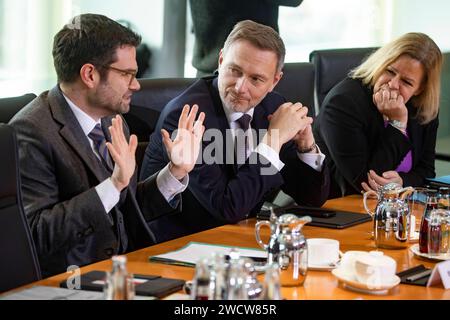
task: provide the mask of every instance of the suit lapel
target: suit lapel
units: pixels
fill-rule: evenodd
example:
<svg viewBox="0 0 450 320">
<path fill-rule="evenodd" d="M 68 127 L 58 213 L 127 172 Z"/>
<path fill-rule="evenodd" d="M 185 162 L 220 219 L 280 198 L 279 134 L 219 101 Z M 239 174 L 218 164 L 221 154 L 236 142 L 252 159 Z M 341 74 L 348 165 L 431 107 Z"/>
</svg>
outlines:
<svg viewBox="0 0 450 320">
<path fill-rule="evenodd" d="M 101 119 L 101 124 L 102 130 L 104 134 L 105 138 L 107 142 L 111 142 L 111 136 L 109 130 L 110 125 L 111 127 L 112 118 L 114 117 L 110 116 L 112 117 L 105 117 Z M 107 161 L 103 161 L 103 162 L 110 172 L 112 173 L 112 172 L 114 168 L 109 166 L 106 162 Z M 113 160 L 111 156 L 110 156 L 111 159 L 113 163 Z"/>
<path fill-rule="evenodd" d="M 94 154 L 88 140 L 80 126 L 76 118 L 59 89 L 58 87 L 54 87 L 49 93 L 48 98 L 51 111 L 55 121 L 61 124 L 60 134 L 65 141 L 72 147 L 75 152 L 91 171 L 98 180 L 100 182 L 108 178 L 110 174 L 101 164 Z"/>
<path fill-rule="evenodd" d="M 235 174 L 237 173 L 238 169 L 235 157 L 234 148 L 234 143 L 233 138 L 227 118 L 224 111 L 222 102 L 219 94 L 217 82 L 217 77 L 211 80 L 213 81 L 207 81 L 209 91 L 213 101 L 213 110 L 211 110 L 215 117 L 208 116 L 208 112 L 206 115 L 205 122 L 206 129 L 211 128 L 220 130 L 222 136 L 224 140 L 222 153 L 224 157 L 225 166 Z M 233 159 L 233 163 L 231 165 L 229 160 Z M 232 154 L 226 152 L 234 152 Z"/>
</svg>

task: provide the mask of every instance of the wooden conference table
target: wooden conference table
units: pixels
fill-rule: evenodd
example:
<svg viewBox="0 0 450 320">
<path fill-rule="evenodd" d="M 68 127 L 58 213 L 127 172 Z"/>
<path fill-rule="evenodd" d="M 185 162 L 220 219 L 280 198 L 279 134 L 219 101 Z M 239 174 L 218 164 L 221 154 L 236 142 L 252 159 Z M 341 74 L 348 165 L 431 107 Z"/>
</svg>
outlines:
<svg viewBox="0 0 450 320">
<path fill-rule="evenodd" d="M 255 219 L 249 219 L 234 225 L 227 225 L 159 244 L 127 254 L 128 262 L 127 267 L 130 272 L 137 274 L 153 274 L 165 277 L 192 280 L 194 273 L 194 268 L 147 262 L 149 256 L 160 254 L 179 249 L 192 241 L 216 244 L 258 248 L 254 234 Z M 445 290 L 441 287 L 432 287 L 428 288 L 419 286 L 400 284 L 383 295 L 376 295 L 351 291 L 343 286 L 330 272 L 318 271 L 308 271 L 305 283 L 302 287 L 282 288 L 282 295 L 287 299 L 377 299 L 450 299 L 450 290 Z M 357 250 L 367 251 L 376 250 L 374 242 L 371 238 L 372 223 L 369 222 L 341 230 L 305 226 L 303 230 L 306 238 L 330 238 L 340 240 L 340 251 Z M 397 272 L 411 268 L 418 265 L 423 264 L 427 267 L 432 267 L 436 264 L 432 261 L 420 260 L 408 249 L 401 250 L 382 250 L 397 261 Z M 350 196 L 343 198 L 329 200 L 323 207 L 354 212 L 364 212 L 361 196 Z M 68 274 L 62 274 L 31 284 L 35 285 L 58 286 L 60 282 L 71 276 Z M 111 269 L 111 261 L 107 260 L 83 267 L 80 272 L 84 273 L 93 270 L 102 270 L 106 271 Z M 263 228 L 263 234 L 268 240 L 269 234 L 269 228 Z"/>
</svg>

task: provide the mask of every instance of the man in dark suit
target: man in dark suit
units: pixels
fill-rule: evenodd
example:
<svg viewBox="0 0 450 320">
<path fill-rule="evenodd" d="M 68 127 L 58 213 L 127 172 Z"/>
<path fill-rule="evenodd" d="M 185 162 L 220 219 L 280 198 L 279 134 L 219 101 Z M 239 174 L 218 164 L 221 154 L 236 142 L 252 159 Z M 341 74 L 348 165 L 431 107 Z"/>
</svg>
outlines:
<svg viewBox="0 0 450 320">
<path fill-rule="evenodd" d="M 175 214 L 157 219 L 150 225 L 159 242 L 227 223 L 235 223 L 259 211 L 267 195 L 280 187 L 299 203 L 320 207 L 327 198 L 329 181 L 328 171 L 322 166 L 325 156 L 317 149 L 311 129 L 312 118 L 307 117 L 307 108 L 298 103 L 285 102 L 284 98 L 272 91 L 281 78 L 285 52 L 284 44 L 279 36 L 272 28 L 247 20 L 237 24 L 229 36 L 220 55 L 218 76 L 200 79 L 166 106 L 161 115 L 155 132 L 151 137 L 142 168 L 141 178 L 146 178 L 166 165 L 168 161 L 158 129 L 163 128 L 173 133 L 182 104 L 195 102 L 206 115 L 202 158 L 191 173 L 189 187 L 183 195 L 183 214 Z"/>
<path fill-rule="evenodd" d="M 180 116 L 178 136 L 173 140 L 163 139 L 171 160 L 167 166 L 138 185 L 135 158 L 137 138 L 129 135 L 127 127 L 119 114 L 128 112 L 131 94 L 141 88 L 135 77 L 137 71 L 136 50 L 141 37 L 105 16 L 86 14 L 75 18 L 72 24 L 65 26 L 54 38 L 53 56 L 59 84 L 49 91 L 43 93 L 17 114 L 10 123 L 17 130 L 24 206 L 38 252 L 44 276 L 62 272 L 70 265 L 81 266 L 154 243 L 154 236 L 147 224 L 152 219 L 177 210 L 180 205 L 180 193 L 185 189 L 188 182 L 187 174 L 194 166 L 198 153 L 203 127 L 203 113 L 194 125 L 198 108 L 186 106 Z"/>
</svg>

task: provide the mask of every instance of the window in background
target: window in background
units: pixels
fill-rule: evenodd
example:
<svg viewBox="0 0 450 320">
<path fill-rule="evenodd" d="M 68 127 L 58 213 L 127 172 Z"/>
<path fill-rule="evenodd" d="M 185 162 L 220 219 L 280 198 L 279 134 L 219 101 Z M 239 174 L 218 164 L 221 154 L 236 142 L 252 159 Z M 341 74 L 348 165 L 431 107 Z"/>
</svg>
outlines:
<svg viewBox="0 0 450 320">
<path fill-rule="evenodd" d="M 367 0 L 363 1 L 347 0 L 332 1 L 326 0 L 304 0 L 298 8 L 280 7 L 279 20 L 280 33 L 287 47 L 286 62 L 308 61 L 310 52 L 320 49 L 325 49 L 378 46 L 385 38 L 391 19 L 389 1 L 379 0 Z"/>
<path fill-rule="evenodd" d="M 3 63 L 4 65 L 3 58 L 5 48 L 4 35 L 4 31 L 5 29 L 3 23 L 3 17 L 2 17 L 4 10 L 4 0 L 0 0 L 0 70 Z M 1 73 L 0 76 L 1 78 Z"/>
<path fill-rule="evenodd" d="M 56 76 L 53 65 L 52 52 L 53 37 L 73 16 L 87 12 L 105 15 L 115 20 L 126 20 L 142 35 L 143 41 L 149 45 L 152 50 L 153 56 L 154 73 L 147 76 L 163 77 L 165 71 L 163 62 L 159 64 L 154 61 L 163 60 L 162 47 L 164 46 L 162 36 L 164 14 L 163 13 L 165 0 L 133 0 L 126 3 L 120 0 L 101 1 L 81 0 L 0 0 L 0 97 L 21 95 L 30 92 L 38 94 L 54 86 L 56 82 Z"/>
<path fill-rule="evenodd" d="M 30 92 L 39 93 L 55 84 L 55 76 L 51 56 L 52 39 L 55 33 L 72 15 L 71 0 L 0 0 L 3 8 L 0 12 L 0 26 L 3 31 L 0 50 L 0 97 L 19 95 Z"/>
</svg>

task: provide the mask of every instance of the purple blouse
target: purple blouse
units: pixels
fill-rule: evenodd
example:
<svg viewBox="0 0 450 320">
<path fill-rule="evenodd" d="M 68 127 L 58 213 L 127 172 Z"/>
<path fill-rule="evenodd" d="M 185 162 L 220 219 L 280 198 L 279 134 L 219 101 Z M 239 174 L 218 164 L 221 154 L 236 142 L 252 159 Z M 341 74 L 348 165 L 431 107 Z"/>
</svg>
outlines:
<svg viewBox="0 0 450 320">
<path fill-rule="evenodd" d="M 401 172 L 408 173 L 412 168 L 412 151 L 410 150 L 404 158 L 399 165 L 395 170 L 397 172 Z M 385 121 L 385 127 L 387 127 L 388 123 L 388 121 Z M 409 139 L 408 131 L 406 129 L 406 135 Z"/>
</svg>

